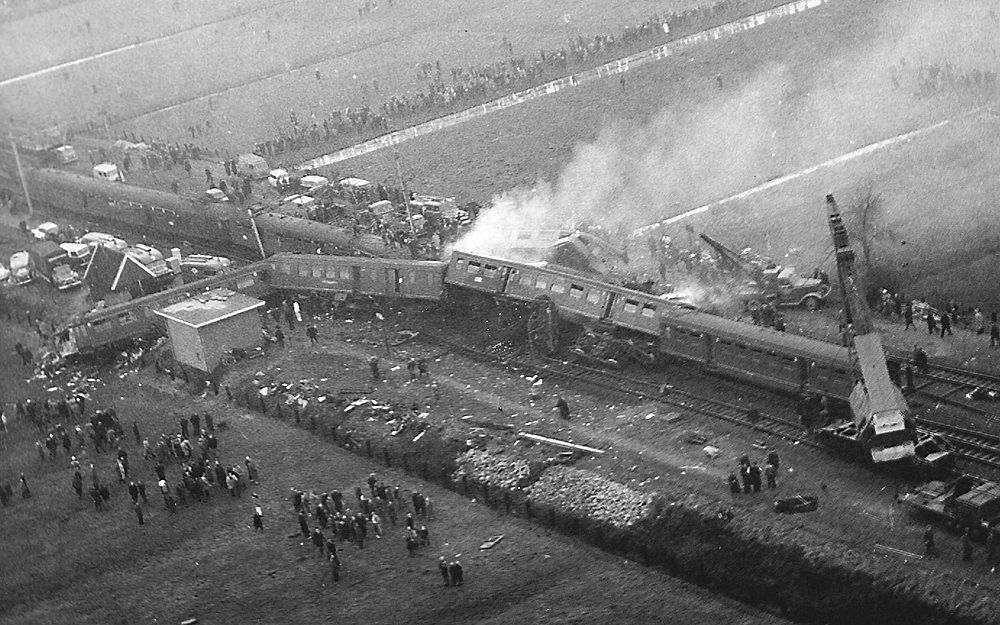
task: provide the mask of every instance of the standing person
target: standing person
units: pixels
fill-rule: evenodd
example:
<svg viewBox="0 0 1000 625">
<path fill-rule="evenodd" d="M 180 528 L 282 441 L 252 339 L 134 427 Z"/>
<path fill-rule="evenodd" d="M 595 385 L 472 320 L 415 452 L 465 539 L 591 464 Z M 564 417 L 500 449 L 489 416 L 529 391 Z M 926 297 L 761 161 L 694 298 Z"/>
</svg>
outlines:
<svg viewBox="0 0 1000 625">
<path fill-rule="evenodd" d="M 188 419 L 185 417 L 179 418 L 179 421 L 181 434 L 183 439 L 189 439 Z"/>
<path fill-rule="evenodd" d="M 72 486 L 73 490 L 77 493 L 78 499 L 82 499 L 82 492 L 83 484 L 82 477 L 79 471 L 75 471 L 72 482 Z"/>
<path fill-rule="evenodd" d="M 316 345 L 318 342 L 318 331 L 315 325 L 311 325 L 307 327 L 306 334 L 310 341 L 311 345 Z"/>
<path fill-rule="evenodd" d="M 336 551 L 333 551 L 329 556 L 329 562 L 334 582 L 339 582 L 339 577 L 340 561 L 336 554 Z"/>
<path fill-rule="evenodd" d="M 961 537 L 961 544 L 962 560 L 970 563 L 973 559 L 973 544 L 969 530 L 966 530 Z"/>
<path fill-rule="evenodd" d="M 140 480 L 136 482 L 139 495 L 143 501 L 144 504 L 148 503 L 146 492 L 146 488 L 144 482 Z"/>
<path fill-rule="evenodd" d="M 134 504 L 138 502 L 138 488 L 134 481 L 130 481 L 128 487 L 128 491 L 131 498 Z"/>
<path fill-rule="evenodd" d="M 929 558 L 937 557 L 938 553 L 936 548 L 934 532 L 932 526 L 928 525 L 923 536 L 923 541 L 925 548 L 925 556 Z"/>
<path fill-rule="evenodd" d="M 456 560 L 449 565 L 449 575 L 453 586 L 461 586 L 463 582 L 463 570 L 462 566 L 458 560 Z"/>
<path fill-rule="evenodd" d="M 262 511 L 261 506 L 255 506 L 253 514 L 253 526 L 256 531 L 263 532 Z"/>
<path fill-rule="evenodd" d="M 320 557 L 323 555 L 325 547 L 325 537 L 319 527 L 315 527 L 312 531 L 311 537 L 313 545 L 318 549 Z"/>
<path fill-rule="evenodd" d="M 774 465 L 769 462 L 765 467 L 764 472 L 766 478 L 768 489 L 776 489 L 776 480 L 777 470 Z"/>
<path fill-rule="evenodd" d="M 450 580 L 448 568 L 448 565 L 445 560 L 445 556 L 439 556 L 438 567 L 443 579 L 445 586 L 450 586 Z"/>
<path fill-rule="evenodd" d="M 284 342 L 285 336 L 283 332 L 280 327 L 275 330 L 275 338 L 280 348 L 284 348 Z"/>
<path fill-rule="evenodd" d="M 567 401 L 561 396 L 559 396 L 555 406 L 559 413 L 561 419 L 566 420 L 570 420 L 570 410 Z"/>
<path fill-rule="evenodd" d="M 944 338 L 946 331 L 949 336 L 953 335 L 952 329 L 951 314 L 945 313 L 941 315 L 940 338 Z"/>
<path fill-rule="evenodd" d="M 761 480 L 761 470 L 755 461 L 749 468 L 749 472 L 751 484 L 754 493 L 759 493 L 761 490 L 762 481 Z"/>
<path fill-rule="evenodd" d="M 929 335 L 932 335 L 936 332 L 937 328 L 936 320 L 933 311 L 929 310 L 928 309 L 926 321 Z"/>
</svg>

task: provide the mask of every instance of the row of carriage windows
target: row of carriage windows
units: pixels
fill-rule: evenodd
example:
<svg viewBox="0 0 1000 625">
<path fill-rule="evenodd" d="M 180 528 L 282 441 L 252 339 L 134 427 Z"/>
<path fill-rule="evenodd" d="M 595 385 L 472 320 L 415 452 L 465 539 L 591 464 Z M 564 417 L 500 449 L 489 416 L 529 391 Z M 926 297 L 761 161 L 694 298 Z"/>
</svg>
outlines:
<svg viewBox="0 0 1000 625">
<path fill-rule="evenodd" d="M 158 212 L 176 218 L 177 214 L 175 211 L 168 209 L 152 205 L 147 205 L 142 203 L 125 200 L 118 200 L 108 199 L 107 204 L 113 208 L 152 211 Z"/>
</svg>

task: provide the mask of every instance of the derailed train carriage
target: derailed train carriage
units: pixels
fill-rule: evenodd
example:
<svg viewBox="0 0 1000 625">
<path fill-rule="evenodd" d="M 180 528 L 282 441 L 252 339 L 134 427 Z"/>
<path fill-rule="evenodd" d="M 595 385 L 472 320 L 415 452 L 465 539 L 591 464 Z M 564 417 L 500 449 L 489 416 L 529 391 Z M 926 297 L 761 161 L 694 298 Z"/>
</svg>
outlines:
<svg viewBox="0 0 1000 625">
<path fill-rule="evenodd" d="M 270 212 L 262 212 L 251 217 L 246 210 L 227 203 L 200 203 L 171 193 L 102 180 L 65 171 L 49 169 L 33 169 L 28 172 L 28 182 L 33 199 L 51 210 L 73 214 L 98 223 L 109 223 L 139 230 L 156 232 L 180 240 L 201 241 L 217 244 L 221 242 L 242 248 L 249 255 L 260 257 L 262 247 L 265 256 L 280 252 L 293 252 L 339 254 L 363 254 L 373 256 L 392 256 L 391 251 L 378 236 L 367 234 L 356 235 L 350 231 L 327 224 Z"/>
<path fill-rule="evenodd" d="M 849 349 L 817 340 L 751 325 L 680 307 L 662 298 L 602 282 L 556 268 L 524 264 L 455 251 L 448 264 L 441 262 L 299 254 L 279 254 L 237 272 L 215 277 L 232 281 L 236 290 L 256 289 L 261 295 L 279 290 L 310 291 L 359 296 L 436 300 L 447 296 L 447 290 L 474 291 L 498 298 L 537 304 L 561 317 L 583 325 L 602 324 L 647 338 L 660 355 L 683 360 L 722 374 L 788 392 L 823 395 L 847 403 L 857 385 Z M 148 307 L 167 304 L 170 297 L 182 298 L 216 284 L 210 279 L 178 289 L 120 307 L 91 314 L 77 330 L 85 334 L 125 319 L 130 323 L 152 323 L 149 315 L 139 315 L 146 321 L 132 320 L 136 303 Z M 841 443 L 882 445 L 877 432 L 863 433 L 848 421 L 842 430 L 830 434 Z M 124 325 L 119 329 L 123 335 L 133 329 Z"/>
</svg>

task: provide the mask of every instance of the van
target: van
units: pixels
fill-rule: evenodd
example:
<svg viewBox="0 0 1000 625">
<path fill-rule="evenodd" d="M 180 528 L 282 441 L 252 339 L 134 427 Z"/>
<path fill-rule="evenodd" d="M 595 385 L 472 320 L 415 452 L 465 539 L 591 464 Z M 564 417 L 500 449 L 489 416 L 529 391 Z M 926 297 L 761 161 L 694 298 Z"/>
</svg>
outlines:
<svg viewBox="0 0 1000 625">
<path fill-rule="evenodd" d="M 61 243 L 60 246 L 66 253 L 69 264 L 73 266 L 81 266 L 87 263 L 91 254 L 91 250 L 90 246 L 84 243 Z"/>
<path fill-rule="evenodd" d="M 120 177 L 118 169 L 115 164 L 106 162 L 98 164 L 93 167 L 93 177 L 99 179 L 110 181 L 119 181 Z"/>
<path fill-rule="evenodd" d="M 286 188 L 290 185 L 291 181 L 289 174 L 287 170 L 278 168 L 270 171 L 268 177 L 268 184 L 276 189 L 281 188 Z"/>
<path fill-rule="evenodd" d="M 58 225 L 52 222 L 45 222 L 30 230 L 36 240 L 57 240 L 60 230 Z"/>
</svg>

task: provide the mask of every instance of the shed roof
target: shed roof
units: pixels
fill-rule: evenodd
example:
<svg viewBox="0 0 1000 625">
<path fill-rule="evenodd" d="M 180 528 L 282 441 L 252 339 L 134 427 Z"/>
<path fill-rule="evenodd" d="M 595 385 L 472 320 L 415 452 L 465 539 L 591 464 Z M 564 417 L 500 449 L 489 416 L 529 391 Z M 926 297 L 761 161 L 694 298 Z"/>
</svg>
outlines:
<svg viewBox="0 0 1000 625">
<path fill-rule="evenodd" d="M 155 311 L 160 316 L 194 328 L 200 328 L 222 320 L 263 306 L 265 302 L 225 288 L 219 288 L 202 293 Z"/>
</svg>

